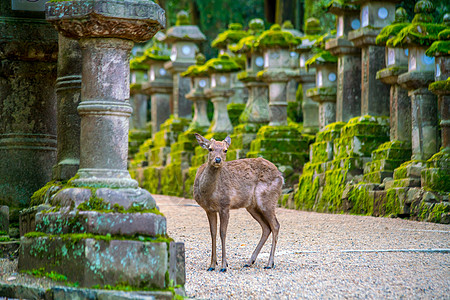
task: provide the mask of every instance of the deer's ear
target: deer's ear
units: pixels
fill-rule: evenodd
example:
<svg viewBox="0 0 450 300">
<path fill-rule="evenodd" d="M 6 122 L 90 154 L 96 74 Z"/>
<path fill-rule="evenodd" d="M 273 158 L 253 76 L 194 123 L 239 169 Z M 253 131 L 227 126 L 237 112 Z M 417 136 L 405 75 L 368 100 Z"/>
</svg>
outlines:
<svg viewBox="0 0 450 300">
<path fill-rule="evenodd" d="M 194 133 L 195 136 L 199 145 L 204 149 L 208 149 L 210 144 L 210 141 L 205 138 L 199 134 L 198 133 Z"/>
<path fill-rule="evenodd" d="M 227 146 L 228 148 L 231 144 L 231 139 L 228 135 L 223 141 L 224 142 L 228 145 Z"/>
</svg>

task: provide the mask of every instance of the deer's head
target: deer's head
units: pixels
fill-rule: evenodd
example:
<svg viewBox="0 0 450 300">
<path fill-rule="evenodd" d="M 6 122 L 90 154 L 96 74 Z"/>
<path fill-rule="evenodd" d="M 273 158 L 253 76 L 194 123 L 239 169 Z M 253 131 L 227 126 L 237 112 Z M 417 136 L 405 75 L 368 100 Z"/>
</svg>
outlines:
<svg viewBox="0 0 450 300">
<path fill-rule="evenodd" d="M 204 149 L 209 150 L 208 161 L 209 165 L 217 168 L 221 167 L 223 163 L 226 159 L 226 154 L 229 147 L 231 143 L 230 137 L 228 136 L 222 141 L 217 141 L 213 139 L 209 140 L 205 138 L 199 134 L 195 133 L 195 136 L 200 146 Z"/>
</svg>

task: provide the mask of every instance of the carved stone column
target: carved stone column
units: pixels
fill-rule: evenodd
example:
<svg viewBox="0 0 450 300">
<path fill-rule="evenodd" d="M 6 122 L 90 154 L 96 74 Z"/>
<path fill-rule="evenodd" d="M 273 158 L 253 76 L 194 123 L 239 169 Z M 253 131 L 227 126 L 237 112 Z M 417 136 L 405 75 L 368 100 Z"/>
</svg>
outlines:
<svg viewBox="0 0 450 300">
<path fill-rule="evenodd" d="M 58 76 L 56 85 L 58 116 L 57 141 L 58 139 L 57 163 L 53 168 L 53 179 L 60 181 L 67 181 L 77 173 L 80 161 L 80 117 L 78 113 L 77 108 L 81 100 L 81 68 L 82 64 L 81 55 L 81 49 L 78 41 L 73 39 L 67 38 L 60 34 L 59 39 L 58 66 Z"/>
<path fill-rule="evenodd" d="M 1 1 L 0 8 L 0 154 L 0 205 L 8 205 L 13 216 L 20 208 L 27 207 L 34 192 L 51 180 L 52 176 L 52 168 L 56 161 L 57 142 L 56 137 L 56 101 L 55 84 L 57 72 L 58 33 L 44 20 L 43 5 L 43 0 L 36 3 L 21 4 L 14 1 Z M 12 218 L 11 223 L 19 222 L 16 218 Z"/>
<path fill-rule="evenodd" d="M 330 53 L 338 57 L 337 76 L 336 118 L 337 122 L 348 122 L 350 119 L 361 115 L 361 50 L 355 47 L 347 38 L 348 34 L 351 30 L 356 30 L 360 28 L 359 11 L 359 5 L 347 4 L 342 4 L 337 1 L 333 1 L 329 7 L 328 11 L 336 15 L 337 21 L 337 33 L 336 37 L 327 41 L 325 47 Z"/>
<path fill-rule="evenodd" d="M 148 191 L 137 188 L 137 182 L 131 178 L 127 170 L 127 138 L 131 108 L 128 102 L 129 94 L 129 54 L 134 42 L 142 42 L 151 38 L 165 23 L 164 11 L 152 1 L 102 1 L 75 1 L 51 2 L 46 4 L 47 19 L 65 36 L 79 39 L 82 52 L 82 77 L 81 102 L 78 108 L 81 118 L 80 168 L 75 178 L 52 198 L 51 204 L 55 207 L 49 212 L 41 212 L 36 215 L 36 235 L 22 238 L 19 262 L 19 270 L 44 268 L 47 272 L 54 271 L 66 275 L 70 281 L 77 282 L 85 288 L 96 284 L 114 286 L 124 282 L 136 288 L 149 287 L 166 290 L 172 279 L 175 284 L 184 284 L 184 255 L 177 255 L 177 250 L 184 254 L 184 246 L 166 239 L 166 220 L 155 207 L 155 202 Z"/>
</svg>

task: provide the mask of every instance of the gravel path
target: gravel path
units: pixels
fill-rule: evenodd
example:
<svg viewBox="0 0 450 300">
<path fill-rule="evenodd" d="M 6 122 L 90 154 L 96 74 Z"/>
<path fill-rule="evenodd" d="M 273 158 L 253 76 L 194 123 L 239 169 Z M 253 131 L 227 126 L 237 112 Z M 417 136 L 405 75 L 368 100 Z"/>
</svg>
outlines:
<svg viewBox="0 0 450 300">
<path fill-rule="evenodd" d="M 277 217 L 281 225 L 275 260 L 275 270 L 263 270 L 269 256 L 271 236 L 252 268 L 241 268 L 251 255 L 259 240 L 261 232 L 260 226 L 244 209 L 232 211 L 227 235 L 228 271 L 224 273 L 206 271 L 209 265 L 211 249 L 209 227 L 205 212 L 192 200 L 156 195 L 155 199 L 168 220 L 168 234 L 177 241 L 185 243 L 186 249 L 187 295 L 199 299 L 326 299 L 357 298 L 380 299 L 450 299 L 450 226 L 445 225 L 396 219 L 346 215 L 321 214 L 277 208 Z M 218 253 L 220 258 L 220 239 L 218 239 Z"/>
<path fill-rule="evenodd" d="M 260 226 L 244 209 L 232 211 L 227 236 L 228 269 L 226 273 L 208 272 L 211 250 L 209 227 L 205 212 L 193 200 L 155 195 L 156 202 L 168 219 L 168 234 L 178 242 L 184 242 L 186 249 L 186 268 L 187 278 L 186 291 L 189 297 L 200 299 L 318 299 L 450 299 L 450 225 L 444 225 L 395 219 L 345 215 L 322 214 L 277 208 L 277 217 L 281 225 L 275 261 L 275 270 L 263 270 L 268 259 L 271 242 L 271 236 L 252 268 L 242 268 L 258 243 L 261 232 Z M 18 283 L 34 285 L 38 282 L 45 289 L 56 284 L 44 278 L 37 278 L 17 272 L 17 262 L 0 258 L 0 282 Z M 218 252 L 220 261 L 220 242 L 218 238 Z"/>
</svg>

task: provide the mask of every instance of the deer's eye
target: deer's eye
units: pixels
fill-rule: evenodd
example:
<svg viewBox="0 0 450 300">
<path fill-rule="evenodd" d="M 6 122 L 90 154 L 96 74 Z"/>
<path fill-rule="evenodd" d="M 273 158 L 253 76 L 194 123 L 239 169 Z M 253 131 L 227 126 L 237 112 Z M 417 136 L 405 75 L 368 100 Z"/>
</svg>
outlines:
<svg viewBox="0 0 450 300">
<path fill-rule="evenodd" d="M 224 153 L 227 153 L 227 149 L 226 150 L 225 148 Z"/>
</svg>

